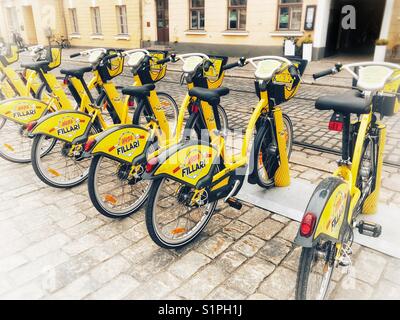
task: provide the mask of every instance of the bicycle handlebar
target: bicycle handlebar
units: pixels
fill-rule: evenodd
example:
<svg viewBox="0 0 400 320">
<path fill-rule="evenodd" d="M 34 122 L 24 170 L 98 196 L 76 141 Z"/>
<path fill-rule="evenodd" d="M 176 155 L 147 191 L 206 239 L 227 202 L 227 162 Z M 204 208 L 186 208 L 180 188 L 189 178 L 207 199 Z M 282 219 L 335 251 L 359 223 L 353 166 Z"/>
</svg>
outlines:
<svg viewBox="0 0 400 320">
<path fill-rule="evenodd" d="M 229 64 L 227 64 L 222 68 L 223 70 L 224 71 L 238 67 L 242 67 L 246 65 L 248 63 L 245 57 L 241 57 L 237 62 Z"/>
<path fill-rule="evenodd" d="M 343 66 L 339 63 L 340 64 L 336 64 L 334 68 L 325 70 L 317 73 L 313 74 L 313 79 L 316 80 L 318 79 L 326 76 L 335 74 L 341 71 Z"/>
</svg>

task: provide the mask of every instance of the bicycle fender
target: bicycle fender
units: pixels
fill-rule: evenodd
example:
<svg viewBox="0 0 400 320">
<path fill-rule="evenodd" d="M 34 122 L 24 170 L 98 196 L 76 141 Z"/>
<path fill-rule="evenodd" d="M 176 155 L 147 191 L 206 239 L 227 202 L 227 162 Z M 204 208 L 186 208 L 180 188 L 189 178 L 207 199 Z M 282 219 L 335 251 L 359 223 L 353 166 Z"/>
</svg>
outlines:
<svg viewBox="0 0 400 320">
<path fill-rule="evenodd" d="M 45 114 L 48 109 L 48 105 L 42 101 L 37 99 L 31 98 L 19 98 L 8 99 L 0 102 L 0 116 L 7 119 L 20 124 L 25 125 L 33 121 L 37 121 Z"/>
<path fill-rule="evenodd" d="M 60 111 L 58 112 L 52 113 L 40 119 L 29 135 L 31 137 L 41 134 L 51 137 L 53 137 L 66 142 L 72 143 L 77 140 L 81 140 L 84 136 L 88 137 L 90 129 L 92 125 L 92 117 L 85 113 L 77 111 Z"/>
<path fill-rule="evenodd" d="M 219 151 L 208 143 L 186 142 L 174 146 L 163 153 L 159 157 L 159 164 L 151 178 L 162 178 L 167 177 L 187 185 L 194 187 L 204 178 L 207 176 L 212 175 L 214 165 L 219 158 Z"/>
<path fill-rule="evenodd" d="M 152 142 L 152 136 L 149 130 L 135 125 L 118 125 L 103 132 L 94 137 L 96 142 L 91 152 L 94 155 L 100 154 L 118 161 L 131 163 L 138 157 L 145 153 Z"/>
<path fill-rule="evenodd" d="M 312 234 L 308 237 L 303 237 L 299 231 L 295 239 L 295 243 L 300 246 L 310 248 L 317 244 L 320 239 L 329 240 L 335 243 L 340 241 L 345 229 L 348 225 L 347 217 L 350 204 L 350 194 L 348 185 L 342 180 L 336 177 L 329 177 L 321 182 L 317 187 L 312 196 L 305 213 L 313 213 L 316 217 L 316 223 Z"/>
</svg>

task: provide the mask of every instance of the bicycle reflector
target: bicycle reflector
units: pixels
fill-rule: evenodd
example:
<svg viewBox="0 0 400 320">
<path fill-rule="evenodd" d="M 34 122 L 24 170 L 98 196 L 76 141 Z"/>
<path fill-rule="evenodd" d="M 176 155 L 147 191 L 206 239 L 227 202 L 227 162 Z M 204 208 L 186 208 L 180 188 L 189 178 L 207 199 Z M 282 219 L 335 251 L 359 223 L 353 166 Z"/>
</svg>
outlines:
<svg viewBox="0 0 400 320">
<path fill-rule="evenodd" d="M 158 165 L 159 161 L 160 160 L 156 157 L 151 159 L 150 159 L 146 165 L 145 169 L 146 171 L 146 173 L 151 173 L 156 166 Z"/>
<path fill-rule="evenodd" d="M 89 139 L 86 143 L 84 147 L 84 151 L 87 152 L 89 152 L 93 147 L 96 143 L 96 141 L 93 137 L 92 139 Z"/>
<path fill-rule="evenodd" d="M 309 238 L 312 234 L 314 230 L 316 223 L 317 218 L 316 217 L 313 213 L 308 212 L 303 218 L 300 228 L 300 235 L 303 237 Z"/>
<path fill-rule="evenodd" d="M 28 132 L 31 132 L 37 124 L 37 121 L 33 121 L 29 123 L 28 124 L 27 126 L 26 129 Z"/>
<path fill-rule="evenodd" d="M 329 130 L 338 132 L 342 132 L 343 128 L 343 115 L 338 113 L 334 113 L 329 123 Z"/>
<path fill-rule="evenodd" d="M 128 102 L 128 107 L 133 108 L 135 105 L 135 100 L 132 98 L 130 98 Z"/>
</svg>

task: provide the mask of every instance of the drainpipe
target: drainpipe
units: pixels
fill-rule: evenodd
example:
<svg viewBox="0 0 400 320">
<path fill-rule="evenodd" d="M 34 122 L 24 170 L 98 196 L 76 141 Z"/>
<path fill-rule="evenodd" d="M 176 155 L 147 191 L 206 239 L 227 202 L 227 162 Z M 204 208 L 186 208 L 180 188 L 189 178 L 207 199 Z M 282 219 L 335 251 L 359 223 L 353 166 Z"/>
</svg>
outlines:
<svg viewBox="0 0 400 320">
<path fill-rule="evenodd" d="M 143 47 L 143 25 L 144 27 L 143 20 L 143 1 L 145 0 L 140 0 L 139 3 L 139 11 L 140 27 L 140 47 Z"/>
<path fill-rule="evenodd" d="M 394 0 L 386 0 L 386 3 L 383 17 L 380 35 L 381 40 L 382 39 L 387 39 L 389 35 L 391 19 L 393 12 Z"/>
</svg>

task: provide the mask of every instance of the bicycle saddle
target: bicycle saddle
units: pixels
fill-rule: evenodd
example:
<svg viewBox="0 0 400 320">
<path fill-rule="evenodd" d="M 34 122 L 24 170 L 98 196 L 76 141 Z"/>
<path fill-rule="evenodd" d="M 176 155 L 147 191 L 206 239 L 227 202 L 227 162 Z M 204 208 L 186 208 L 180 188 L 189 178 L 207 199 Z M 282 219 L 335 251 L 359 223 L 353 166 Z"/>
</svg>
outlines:
<svg viewBox="0 0 400 320">
<path fill-rule="evenodd" d="M 73 69 L 61 69 L 60 72 L 62 74 L 73 77 L 77 78 L 81 78 L 83 77 L 85 73 L 91 72 L 94 69 L 90 66 L 81 68 Z"/>
<path fill-rule="evenodd" d="M 21 64 L 22 69 L 23 68 L 32 70 L 36 71 L 45 70 L 43 71 L 48 71 L 48 67 L 50 63 L 49 61 L 38 61 L 40 62 L 29 63 Z"/>
<path fill-rule="evenodd" d="M 228 88 L 223 87 L 216 89 L 209 89 L 197 87 L 190 90 L 189 91 L 189 95 L 192 97 L 196 97 L 201 100 L 207 102 L 211 105 L 215 106 L 219 104 L 220 102 L 220 97 L 228 95 L 230 91 Z"/>
<path fill-rule="evenodd" d="M 346 114 L 368 114 L 371 110 L 371 102 L 365 99 L 360 92 L 356 91 L 350 91 L 340 95 L 334 95 L 321 97 L 317 100 L 315 105 L 317 110 L 332 110 L 339 113 Z"/>
<path fill-rule="evenodd" d="M 127 87 L 122 89 L 122 93 L 125 95 L 134 96 L 149 96 L 151 91 L 152 91 L 155 89 L 155 85 L 153 84 L 146 84 L 146 85 L 134 87 Z"/>
</svg>

